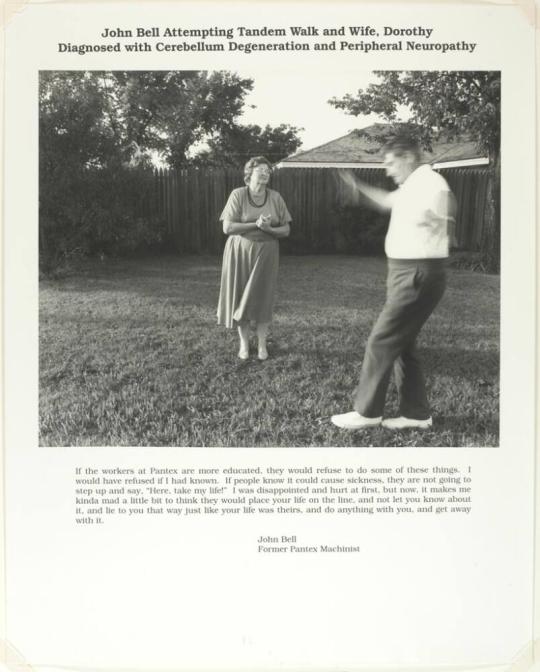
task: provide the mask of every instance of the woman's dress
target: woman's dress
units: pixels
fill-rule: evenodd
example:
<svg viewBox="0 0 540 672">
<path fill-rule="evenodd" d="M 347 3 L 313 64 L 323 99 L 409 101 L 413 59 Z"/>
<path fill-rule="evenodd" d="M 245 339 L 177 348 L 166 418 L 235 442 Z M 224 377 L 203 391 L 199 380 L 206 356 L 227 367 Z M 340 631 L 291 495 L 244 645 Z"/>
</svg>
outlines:
<svg viewBox="0 0 540 672">
<path fill-rule="evenodd" d="M 279 243 L 277 239 L 262 230 L 257 229 L 246 233 L 229 235 L 224 250 L 219 301 L 217 311 L 218 324 L 231 328 L 242 322 L 266 323 L 271 321 L 276 291 L 279 260 Z M 271 215 L 271 226 L 280 226 L 290 222 L 291 217 L 283 199 L 279 193 L 267 188 L 265 202 L 260 206 L 256 206 L 249 202 L 247 186 L 233 190 L 220 217 L 221 221 L 229 220 L 235 222 L 255 222 L 260 215 Z"/>
</svg>

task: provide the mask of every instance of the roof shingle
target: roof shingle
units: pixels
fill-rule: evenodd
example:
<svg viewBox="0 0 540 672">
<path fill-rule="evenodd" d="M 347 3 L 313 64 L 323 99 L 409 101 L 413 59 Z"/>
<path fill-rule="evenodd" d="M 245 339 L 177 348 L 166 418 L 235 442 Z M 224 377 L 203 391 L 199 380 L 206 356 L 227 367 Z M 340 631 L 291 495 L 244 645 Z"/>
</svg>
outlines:
<svg viewBox="0 0 540 672">
<path fill-rule="evenodd" d="M 354 130 L 346 135 L 309 150 L 303 151 L 284 159 L 279 163 L 284 164 L 289 162 L 314 164 L 323 163 L 378 163 L 382 164 L 384 160 L 384 153 L 380 150 L 383 143 L 382 138 L 389 136 L 393 132 L 392 125 L 378 123 L 362 129 Z M 422 162 L 431 164 L 442 162 L 459 161 L 483 158 L 483 154 L 479 152 L 474 141 L 469 138 L 450 141 L 443 138 L 433 143 L 432 152 L 422 151 Z"/>
</svg>

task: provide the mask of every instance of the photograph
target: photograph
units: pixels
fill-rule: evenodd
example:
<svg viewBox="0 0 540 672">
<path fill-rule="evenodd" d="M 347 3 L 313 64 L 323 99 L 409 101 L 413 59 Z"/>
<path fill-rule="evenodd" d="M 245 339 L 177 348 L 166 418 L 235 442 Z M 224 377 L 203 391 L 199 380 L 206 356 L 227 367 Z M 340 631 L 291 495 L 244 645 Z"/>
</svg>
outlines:
<svg viewBox="0 0 540 672">
<path fill-rule="evenodd" d="M 299 67 L 284 70 L 41 70 L 39 74 L 39 446 L 298 447 L 499 447 L 500 308 L 500 143 L 501 71 L 491 70 L 327 70 L 318 78 Z"/>
</svg>

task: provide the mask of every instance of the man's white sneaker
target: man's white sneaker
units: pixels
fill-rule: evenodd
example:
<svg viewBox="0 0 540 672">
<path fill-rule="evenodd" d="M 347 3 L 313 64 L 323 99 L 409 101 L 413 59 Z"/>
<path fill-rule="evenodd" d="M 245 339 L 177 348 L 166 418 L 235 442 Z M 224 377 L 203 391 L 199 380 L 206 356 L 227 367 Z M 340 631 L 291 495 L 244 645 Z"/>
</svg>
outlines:
<svg viewBox="0 0 540 672">
<path fill-rule="evenodd" d="M 422 429 L 426 429 L 432 426 L 432 417 L 422 420 L 412 419 L 401 416 L 402 417 L 389 418 L 382 421 L 383 427 L 394 430 L 399 430 L 411 428 Z"/>
<path fill-rule="evenodd" d="M 376 426 L 380 425 L 382 419 L 381 417 L 375 418 L 367 418 L 354 411 L 346 413 L 332 416 L 331 420 L 333 424 L 341 428 L 348 429 L 359 429 Z"/>
</svg>

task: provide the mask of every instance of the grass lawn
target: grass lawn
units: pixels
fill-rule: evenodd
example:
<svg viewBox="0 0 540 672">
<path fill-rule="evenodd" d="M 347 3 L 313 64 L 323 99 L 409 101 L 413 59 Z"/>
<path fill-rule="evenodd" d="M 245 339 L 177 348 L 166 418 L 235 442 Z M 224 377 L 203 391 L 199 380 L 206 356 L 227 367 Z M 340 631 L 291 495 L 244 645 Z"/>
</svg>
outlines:
<svg viewBox="0 0 540 672">
<path fill-rule="evenodd" d="M 426 369 L 434 420 L 433 430 L 394 432 L 380 428 L 353 432 L 342 431 L 329 423 L 331 414 L 351 410 L 351 394 L 357 380 L 367 335 L 384 301 L 385 263 L 383 259 L 340 256 L 282 257 L 278 300 L 267 362 L 258 362 L 255 352 L 247 363 L 237 359 L 237 333 L 215 325 L 221 259 L 212 257 L 174 257 L 88 263 L 76 276 L 40 283 L 40 444 L 45 445 L 252 446 L 498 446 L 499 376 L 499 277 L 451 269 L 446 295 L 420 334 L 419 347 Z M 385 415 L 393 415 L 397 412 L 395 390 L 391 387 Z"/>
</svg>

